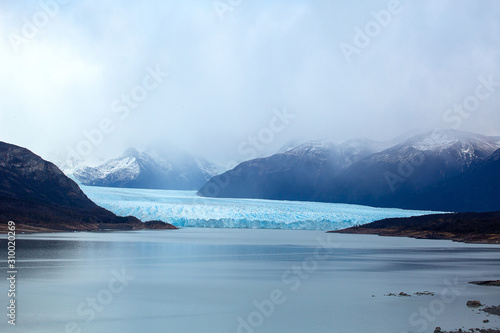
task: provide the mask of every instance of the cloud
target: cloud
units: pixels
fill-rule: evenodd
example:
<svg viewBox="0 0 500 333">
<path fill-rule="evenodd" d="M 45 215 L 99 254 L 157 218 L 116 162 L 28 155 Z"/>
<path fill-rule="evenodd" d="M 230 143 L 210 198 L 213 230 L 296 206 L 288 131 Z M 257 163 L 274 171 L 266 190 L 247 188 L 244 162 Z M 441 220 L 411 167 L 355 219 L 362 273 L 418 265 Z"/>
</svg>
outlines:
<svg viewBox="0 0 500 333">
<path fill-rule="evenodd" d="M 479 77 L 491 75 L 499 82 L 500 36 L 498 19 L 500 4 L 494 1 L 473 2 L 469 1 L 401 1 L 399 14 L 391 15 L 390 23 L 373 33 L 367 46 L 359 49 L 348 63 L 340 47 L 342 42 L 354 45 L 358 27 L 362 32 L 376 20 L 376 15 L 390 7 L 387 1 L 366 1 L 353 4 L 327 1 L 242 1 L 220 16 L 211 1 L 202 2 L 188 1 L 178 2 L 68 1 L 46 0 L 39 3 L 26 1 L 4 2 L 0 5 L 0 62 L 0 140 L 25 146 L 44 156 L 58 152 L 64 155 L 68 147 L 74 147 L 87 137 L 82 133 L 98 128 L 102 119 L 110 119 L 114 127 L 86 158 L 115 155 L 128 146 L 174 145 L 222 162 L 245 158 L 238 153 L 238 145 L 268 126 L 276 109 L 286 108 L 297 116 L 285 129 L 276 134 L 263 152 L 270 152 L 289 140 L 327 139 L 340 140 L 357 137 L 385 140 L 415 128 L 452 127 L 442 118 L 445 111 L 475 91 Z M 147 68 L 159 66 L 170 75 L 122 120 L 112 109 L 112 102 L 131 92 L 147 76 Z M 498 136 L 500 88 L 464 121 L 461 129 Z M 27 23 L 41 26 L 15 49 L 12 42 L 12 34 L 22 36 Z M 43 22 L 43 12 L 49 19 Z"/>
</svg>

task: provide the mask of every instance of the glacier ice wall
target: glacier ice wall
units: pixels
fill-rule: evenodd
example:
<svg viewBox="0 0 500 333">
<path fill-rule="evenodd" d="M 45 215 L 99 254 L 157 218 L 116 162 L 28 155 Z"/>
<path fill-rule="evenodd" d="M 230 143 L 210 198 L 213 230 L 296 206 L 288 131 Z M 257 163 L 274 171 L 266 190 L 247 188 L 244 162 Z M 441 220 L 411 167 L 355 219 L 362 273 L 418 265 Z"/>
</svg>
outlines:
<svg viewBox="0 0 500 333">
<path fill-rule="evenodd" d="M 255 199 L 208 198 L 196 196 L 195 191 L 178 191 L 114 188 L 81 186 L 88 197 L 99 205 L 121 216 L 132 215 L 144 221 L 151 220 L 160 220 L 181 227 L 226 228 L 298 229 L 303 230 L 336 230 L 385 218 L 394 217 L 404 217 L 429 214 L 436 212 L 381 208 L 356 205 L 312 202 L 282 201 Z"/>
</svg>

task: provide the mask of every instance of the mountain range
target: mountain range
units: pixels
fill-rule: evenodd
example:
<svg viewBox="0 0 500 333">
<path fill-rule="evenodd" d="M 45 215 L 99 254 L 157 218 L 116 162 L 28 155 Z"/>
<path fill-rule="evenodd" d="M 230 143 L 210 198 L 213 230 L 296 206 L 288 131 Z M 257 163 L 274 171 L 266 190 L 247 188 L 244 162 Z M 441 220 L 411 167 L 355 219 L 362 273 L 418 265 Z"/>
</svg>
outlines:
<svg viewBox="0 0 500 333">
<path fill-rule="evenodd" d="M 454 130 L 435 130 L 408 138 L 400 143 L 381 143 L 360 139 L 337 143 L 322 141 L 309 142 L 290 150 L 267 157 L 243 162 L 233 169 L 214 177 L 198 191 L 199 195 L 213 197 L 229 197 L 334 202 L 374 206 L 447 211 L 479 211 L 500 210 L 500 177 L 500 137 L 491 137 Z"/>
<path fill-rule="evenodd" d="M 92 202 L 82 191 L 77 184 L 52 163 L 44 160 L 27 149 L 0 141 L 0 220 L 4 221 L 2 228 L 6 227 L 6 221 L 13 221 L 23 227 L 16 230 L 21 231 L 90 230 L 104 229 L 141 229 L 145 228 L 176 229 L 172 225 L 158 221 L 152 221 L 144 223 L 134 217 L 120 217 Z"/>
<path fill-rule="evenodd" d="M 221 171 L 217 166 L 201 158 L 196 158 L 187 153 L 179 151 L 160 154 L 156 152 L 141 152 L 134 148 L 130 148 L 119 157 L 108 161 L 96 167 L 85 166 L 74 171 L 73 176 L 84 185 L 95 186 L 137 188 L 174 190 L 197 190 L 212 177 Z"/>
</svg>

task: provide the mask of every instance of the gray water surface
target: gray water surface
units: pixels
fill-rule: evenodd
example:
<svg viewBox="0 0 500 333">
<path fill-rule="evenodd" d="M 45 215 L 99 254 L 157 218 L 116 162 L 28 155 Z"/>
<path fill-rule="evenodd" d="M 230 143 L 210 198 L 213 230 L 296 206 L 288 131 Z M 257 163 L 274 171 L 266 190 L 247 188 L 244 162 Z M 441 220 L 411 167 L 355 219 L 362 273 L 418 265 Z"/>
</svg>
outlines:
<svg viewBox="0 0 500 333">
<path fill-rule="evenodd" d="M 446 241 L 380 237 L 376 236 L 328 234 L 318 231 L 186 228 L 174 231 L 151 231 L 37 234 L 20 236 L 17 241 L 17 326 L 7 325 L 6 315 L 0 324 L 0 332 L 195 332 L 245 333 L 270 332 L 274 333 L 379 332 L 432 332 L 436 326 L 448 329 L 479 327 L 500 327 L 499 319 L 465 307 L 466 300 L 477 299 L 488 305 L 500 305 L 500 288 L 469 285 L 467 281 L 500 278 L 500 246 L 463 244 Z M 383 294 L 403 292 L 410 293 L 433 290 L 435 296 L 391 297 Z M 6 278 L 0 281 L 0 293 L 6 297 L 8 287 Z M 1 267 L 5 273 L 8 267 L 3 259 Z M 6 249 L 6 239 L 0 241 L 0 247 Z M 486 324 L 481 321 L 487 318 L 491 321 Z"/>
</svg>

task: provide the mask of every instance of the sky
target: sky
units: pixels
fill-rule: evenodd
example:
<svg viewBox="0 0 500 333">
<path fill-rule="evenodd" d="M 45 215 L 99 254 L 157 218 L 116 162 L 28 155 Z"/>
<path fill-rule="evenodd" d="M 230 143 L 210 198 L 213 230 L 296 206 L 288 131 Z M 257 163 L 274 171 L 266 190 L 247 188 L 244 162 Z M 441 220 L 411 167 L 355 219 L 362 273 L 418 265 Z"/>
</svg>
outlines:
<svg viewBox="0 0 500 333">
<path fill-rule="evenodd" d="M 463 0 L 320 1 L 280 0 L 163 1 L 17 0 L 0 2 L 0 140 L 25 147 L 44 157 L 60 163 L 91 164 L 98 160 L 115 157 L 129 147 L 165 149 L 175 147 L 222 164 L 238 162 L 273 152 L 286 143 L 321 139 L 339 141 L 360 137 L 385 141 L 410 131 L 438 128 L 452 128 L 489 135 L 500 135 L 500 2 Z"/>
</svg>

